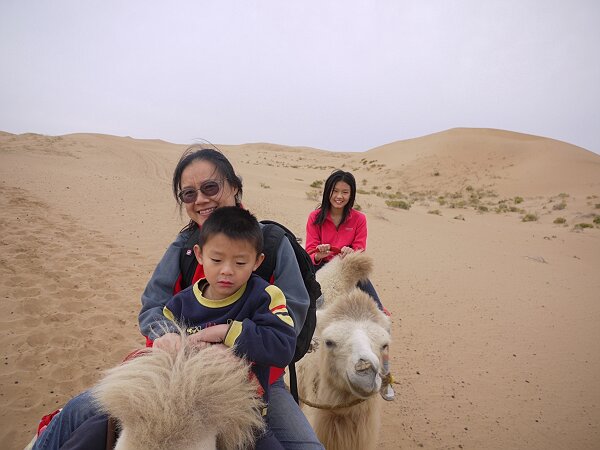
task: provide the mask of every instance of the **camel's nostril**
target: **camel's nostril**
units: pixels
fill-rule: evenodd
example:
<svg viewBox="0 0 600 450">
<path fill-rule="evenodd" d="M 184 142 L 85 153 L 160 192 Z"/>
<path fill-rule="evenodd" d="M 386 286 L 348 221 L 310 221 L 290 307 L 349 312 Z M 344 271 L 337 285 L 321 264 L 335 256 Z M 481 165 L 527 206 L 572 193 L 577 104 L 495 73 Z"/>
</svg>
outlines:
<svg viewBox="0 0 600 450">
<path fill-rule="evenodd" d="M 372 364 L 366 360 L 360 359 L 355 366 L 355 370 L 358 372 L 363 372 L 371 369 L 372 368 Z"/>
</svg>

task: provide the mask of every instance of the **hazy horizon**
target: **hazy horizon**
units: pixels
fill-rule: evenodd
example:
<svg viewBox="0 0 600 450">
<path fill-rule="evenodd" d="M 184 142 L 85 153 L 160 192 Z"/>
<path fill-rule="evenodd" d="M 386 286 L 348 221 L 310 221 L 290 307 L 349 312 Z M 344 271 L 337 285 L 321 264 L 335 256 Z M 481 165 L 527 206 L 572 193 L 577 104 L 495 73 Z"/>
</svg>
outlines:
<svg viewBox="0 0 600 450">
<path fill-rule="evenodd" d="M 172 5 L 157 1 L 87 1 L 59 0 L 49 3 L 26 0 L 0 3 L 0 100 L 0 129 L 12 133 L 34 132 L 42 134 L 99 133 L 188 144 L 199 138 L 222 144 L 260 142 L 311 147 L 334 151 L 364 151 L 399 140 L 415 138 L 453 128 L 492 128 L 542 136 L 563 141 L 600 154 L 600 26 L 600 2 L 581 0 L 571 2 L 523 1 L 434 1 L 401 0 L 282 3 L 270 0 L 210 2 L 185 0 Z"/>
</svg>

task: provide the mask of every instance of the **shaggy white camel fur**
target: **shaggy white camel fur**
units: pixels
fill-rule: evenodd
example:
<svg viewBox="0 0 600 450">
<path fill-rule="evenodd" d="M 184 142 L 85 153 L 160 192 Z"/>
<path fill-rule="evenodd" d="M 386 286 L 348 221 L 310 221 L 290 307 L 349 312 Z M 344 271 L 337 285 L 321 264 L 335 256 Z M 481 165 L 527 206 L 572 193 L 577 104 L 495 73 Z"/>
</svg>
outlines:
<svg viewBox="0 0 600 450">
<path fill-rule="evenodd" d="M 317 279 L 320 284 L 324 299 L 325 306 L 336 299 L 349 292 L 355 287 L 358 281 L 367 279 L 373 270 L 373 260 L 366 253 L 358 252 L 350 254 L 343 258 L 337 257 L 333 259 L 317 272 Z"/>
<path fill-rule="evenodd" d="M 254 442 L 255 431 L 265 428 L 260 413 L 263 405 L 258 393 L 258 383 L 249 381 L 249 363 L 236 357 L 231 350 L 221 346 L 212 346 L 199 351 L 189 348 L 182 337 L 182 348 L 177 354 L 151 348 L 144 354 L 108 371 L 102 380 L 92 390 L 101 409 L 120 421 L 122 430 L 115 446 L 117 450 L 217 449 L 217 441 L 220 448 L 233 449 L 245 448 Z"/>
<path fill-rule="evenodd" d="M 342 258 L 335 258 L 316 274 L 325 296 L 324 306 L 318 311 L 315 339 L 318 344 L 317 348 L 297 363 L 300 396 L 304 401 L 303 409 L 318 437 L 328 450 L 367 450 L 376 448 L 380 427 L 381 405 L 378 393 L 381 386 L 382 355 L 390 343 L 390 319 L 379 310 L 370 296 L 354 287 L 359 279 L 367 278 L 372 268 L 372 259 L 363 253 L 354 253 Z"/>
</svg>

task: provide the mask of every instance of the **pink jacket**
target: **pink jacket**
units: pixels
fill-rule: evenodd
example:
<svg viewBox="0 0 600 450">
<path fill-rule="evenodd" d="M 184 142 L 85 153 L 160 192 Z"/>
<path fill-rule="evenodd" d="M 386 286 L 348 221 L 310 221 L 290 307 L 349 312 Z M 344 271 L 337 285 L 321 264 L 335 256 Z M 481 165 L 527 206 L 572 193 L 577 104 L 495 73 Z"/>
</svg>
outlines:
<svg viewBox="0 0 600 450">
<path fill-rule="evenodd" d="M 339 229 L 337 229 L 332 220 L 329 211 L 324 222 L 321 226 L 314 225 L 314 221 L 320 210 L 320 208 L 310 213 L 307 221 L 306 230 L 306 234 L 305 249 L 309 252 L 321 244 L 330 244 L 331 246 L 341 248 L 345 246 L 351 247 L 355 250 L 361 249 L 366 251 L 367 231 L 367 225 L 366 216 L 362 213 L 356 210 L 352 209 L 344 222 L 340 224 Z M 327 262 L 336 255 L 330 255 L 317 263 Z M 315 264 L 314 253 L 311 258 Z"/>
</svg>

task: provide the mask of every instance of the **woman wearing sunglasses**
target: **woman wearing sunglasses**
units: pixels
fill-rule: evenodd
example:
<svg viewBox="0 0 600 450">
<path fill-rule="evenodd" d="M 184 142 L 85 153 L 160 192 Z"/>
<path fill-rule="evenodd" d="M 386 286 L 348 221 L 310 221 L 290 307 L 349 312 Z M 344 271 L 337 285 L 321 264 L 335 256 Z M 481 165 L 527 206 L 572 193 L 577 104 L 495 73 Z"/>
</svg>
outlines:
<svg viewBox="0 0 600 450">
<path fill-rule="evenodd" d="M 180 208 L 184 208 L 190 220 L 166 251 L 156 268 L 142 295 L 142 307 L 139 316 L 140 329 L 149 344 L 161 348 L 169 348 L 179 340 L 178 335 L 168 332 L 168 322 L 163 313 L 163 307 L 172 296 L 182 288 L 181 260 L 182 249 L 190 235 L 200 226 L 215 209 L 225 206 L 241 206 L 242 181 L 236 174 L 228 159 L 216 149 L 191 146 L 181 157 L 173 173 L 172 184 L 173 193 Z M 60 413 L 51 420 L 46 430 L 41 433 L 32 449 L 84 449 L 105 448 L 101 432 L 105 437 L 107 418 L 96 411 L 90 393 L 86 391 L 68 402 Z M 284 384 L 281 371 L 270 374 L 273 381 L 271 386 L 269 407 L 266 420 L 281 444 L 287 449 L 323 449 L 308 422 Z M 277 260 L 274 273 L 274 282 L 285 294 L 288 309 L 293 318 L 297 334 L 301 330 L 308 308 L 309 300 L 291 245 L 284 238 L 277 250 Z M 200 265 L 196 270 L 195 278 L 202 275 L 202 269 Z"/>
</svg>

